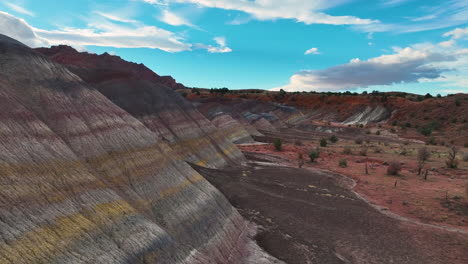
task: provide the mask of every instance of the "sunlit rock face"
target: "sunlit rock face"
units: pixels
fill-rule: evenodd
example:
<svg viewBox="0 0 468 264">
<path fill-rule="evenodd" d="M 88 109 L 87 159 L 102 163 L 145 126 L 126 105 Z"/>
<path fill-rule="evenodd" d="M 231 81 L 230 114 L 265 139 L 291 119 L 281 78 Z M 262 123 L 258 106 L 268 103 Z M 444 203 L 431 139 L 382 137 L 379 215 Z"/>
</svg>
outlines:
<svg viewBox="0 0 468 264">
<path fill-rule="evenodd" d="M 36 50 L 52 59 L 64 65 L 71 71 L 90 84 L 114 103 L 135 117 L 158 136 L 158 138 L 167 143 L 181 159 L 203 166 L 217 168 L 232 162 L 238 162 L 243 159 L 243 155 L 229 140 L 224 130 L 219 130 L 186 100 L 173 90 L 178 86 L 168 87 L 168 79 L 173 80 L 169 83 L 175 83 L 172 77 L 161 77 L 147 68 L 143 65 L 127 62 L 118 57 L 107 54 L 100 55 L 78 52 L 71 47 L 63 46 L 56 46 L 49 49 L 41 48 Z"/>
<path fill-rule="evenodd" d="M 241 158 L 240 152 L 227 140 L 222 141 L 213 126 L 188 104 L 181 102 L 182 98 L 171 95 L 170 89 L 154 85 L 144 78 L 130 85 L 140 93 L 148 93 L 147 98 L 142 98 L 142 109 L 132 109 L 138 96 L 130 92 L 128 82 L 116 83 L 111 80 L 97 82 L 97 88 L 88 84 L 76 74 L 10 38 L 0 35 L 0 263 L 12 264 L 29 263 L 239 263 L 250 254 L 245 246 L 249 240 L 247 224 L 222 195 L 180 157 L 209 166 L 221 166 L 229 160 Z M 162 100 L 152 96 L 150 88 L 164 90 Z M 130 95 L 128 105 L 120 100 Z M 158 104 L 170 99 L 164 108 Z M 153 105 L 144 100 L 155 100 Z"/>
</svg>

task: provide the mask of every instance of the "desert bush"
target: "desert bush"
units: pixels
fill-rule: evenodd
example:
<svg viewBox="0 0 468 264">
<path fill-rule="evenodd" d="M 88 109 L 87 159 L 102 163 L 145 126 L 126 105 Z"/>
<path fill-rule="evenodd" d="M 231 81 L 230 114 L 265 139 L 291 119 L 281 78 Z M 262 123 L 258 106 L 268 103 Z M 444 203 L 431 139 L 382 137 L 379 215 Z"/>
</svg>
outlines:
<svg viewBox="0 0 468 264">
<path fill-rule="evenodd" d="M 335 143 L 338 141 L 338 137 L 335 135 L 333 135 L 329 138 L 330 142 Z"/>
<path fill-rule="evenodd" d="M 457 168 L 458 166 L 458 161 L 456 157 L 457 153 L 458 153 L 458 149 L 454 146 L 453 145 L 449 147 L 448 152 L 448 157 L 446 161 L 447 168 Z"/>
<path fill-rule="evenodd" d="M 463 161 L 468 162 L 468 152 L 464 152 L 463 155 Z"/>
<path fill-rule="evenodd" d="M 383 149 L 377 146 L 375 146 L 374 149 L 374 153 L 382 153 L 383 150 L 381 150 Z"/>
<path fill-rule="evenodd" d="M 277 138 L 277 139 L 274 140 L 273 144 L 276 151 L 281 151 L 282 149 L 282 140 Z"/>
<path fill-rule="evenodd" d="M 301 168 L 302 168 L 303 164 L 304 164 L 303 155 L 302 153 L 298 153 L 298 167 Z"/>
<path fill-rule="evenodd" d="M 343 149 L 343 154 L 350 155 L 352 154 L 352 150 L 350 146 L 345 146 Z"/>
<path fill-rule="evenodd" d="M 468 142 L 463 145 L 465 146 L 463 147 L 468 148 Z"/>
<path fill-rule="evenodd" d="M 359 152 L 359 155 L 363 156 L 367 156 L 367 154 L 368 148 L 365 146 L 361 147 L 361 148 Z"/>
<path fill-rule="evenodd" d="M 348 167 L 347 166 L 347 160 L 345 159 L 340 159 L 339 162 L 339 167 L 344 168 Z"/>
<path fill-rule="evenodd" d="M 418 149 L 417 157 L 418 161 L 423 162 L 427 161 L 430 157 L 430 151 L 426 148 L 428 147 L 422 147 Z"/>
<path fill-rule="evenodd" d="M 393 128 L 391 128 L 390 131 L 392 133 L 396 133 L 396 130 Z"/>
<path fill-rule="evenodd" d="M 364 139 L 361 137 L 359 137 L 355 139 L 355 143 L 360 145 L 361 144 L 363 143 Z"/>
<path fill-rule="evenodd" d="M 377 135 L 381 135 L 381 134 L 380 130 L 377 130 L 375 134 Z"/>
<path fill-rule="evenodd" d="M 431 145 L 436 145 L 437 144 L 435 139 L 432 135 L 427 141 L 426 144 Z"/>
<path fill-rule="evenodd" d="M 310 161 L 313 162 L 318 158 L 320 154 L 320 149 L 318 148 L 314 148 L 316 149 L 311 150 L 308 154 Z"/>
<path fill-rule="evenodd" d="M 401 169 L 401 165 L 400 163 L 396 161 L 391 161 L 393 162 L 390 162 L 387 168 L 387 174 L 390 175 L 398 175 Z"/>
<path fill-rule="evenodd" d="M 297 146 L 302 146 L 303 144 L 301 140 L 297 139 L 295 139 L 294 144 Z"/>
<path fill-rule="evenodd" d="M 324 138 L 323 137 L 320 141 L 320 146 L 322 147 L 326 147 L 327 145 L 327 140 Z"/>
<path fill-rule="evenodd" d="M 371 134 L 371 131 L 368 130 L 367 132 L 366 130 L 366 134 Z"/>
</svg>

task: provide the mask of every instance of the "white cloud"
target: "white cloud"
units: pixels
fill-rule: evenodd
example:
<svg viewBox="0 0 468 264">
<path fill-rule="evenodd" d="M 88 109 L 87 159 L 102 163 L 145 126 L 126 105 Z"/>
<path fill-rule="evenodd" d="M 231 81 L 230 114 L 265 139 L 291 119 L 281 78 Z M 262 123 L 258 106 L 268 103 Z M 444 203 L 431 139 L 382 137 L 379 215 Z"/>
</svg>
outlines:
<svg viewBox="0 0 468 264">
<path fill-rule="evenodd" d="M 56 45 L 61 44 L 65 44 L 77 47 L 92 45 L 99 46 L 123 48 L 147 48 L 160 49 L 169 52 L 177 52 L 191 49 L 191 44 L 185 43 L 181 37 L 172 32 L 168 31 L 152 26 L 145 25 L 139 22 L 126 23 L 123 25 L 113 23 L 112 20 L 118 20 L 108 15 L 102 16 L 101 20 L 94 21 L 89 23 L 87 28 L 65 28 L 58 30 L 46 30 L 35 28 L 29 25 L 23 20 L 15 17 L 7 13 L 0 11 L 0 33 L 7 35 L 20 41 L 32 47 Z M 121 18 L 119 22 L 125 22 Z"/>
<path fill-rule="evenodd" d="M 168 10 L 163 10 L 161 15 L 159 19 L 164 22 L 170 25 L 177 26 L 185 25 L 188 26 L 193 27 L 193 26 L 189 21 L 182 17 Z"/>
<path fill-rule="evenodd" d="M 41 37 L 41 36 L 37 35 L 33 28 L 26 23 L 24 19 L 17 18 L 7 13 L 0 11 L 0 33 L 6 35 L 10 37 L 18 40 L 31 47 L 48 46 L 50 45 L 48 40 Z"/>
<path fill-rule="evenodd" d="M 32 12 L 18 5 L 11 3 L 5 3 L 9 8 L 19 13 L 31 16 L 35 16 L 36 15 Z"/>
<path fill-rule="evenodd" d="M 303 70 L 291 76 L 289 84 L 272 90 L 283 89 L 289 91 L 328 91 L 349 90 L 379 85 L 390 85 L 403 83 L 424 82 L 440 82 L 443 87 L 455 87 L 455 90 L 462 90 L 466 92 L 468 85 L 468 48 L 459 47 L 455 39 L 463 38 L 466 34 L 465 29 L 456 29 L 443 35 L 452 39 L 435 44 L 429 43 L 418 43 L 405 48 L 393 47 L 393 54 L 388 54 L 366 60 L 356 58 L 345 64 L 319 70 Z"/>
<path fill-rule="evenodd" d="M 313 54 L 321 54 L 318 50 L 318 48 L 313 48 L 306 50 L 304 54 L 306 55 Z"/>
<path fill-rule="evenodd" d="M 435 79 L 440 77 L 443 72 L 448 71 L 448 69 L 435 67 L 431 63 L 452 61 L 456 59 L 451 55 L 416 50 L 412 48 L 408 47 L 407 48 L 398 50 L 394 53 L 389 55 L 384 55 L 363 61 L 357 58 L 352 60 L 348 64 L 339 65 L 320 70 L 306 70 L 298 72 L 291 77 L 288 85 L 276 88 L 288 91 L 304 90 L 325 91 L 333 91 L 349 89 L 363 88 L 375 85 L 389 85 L 401 83 L 406 83 L 417 82 L 421 79 Z"/>
<path fill-rule="evenodd" d="M 445 37 L 452 37 L 452 39 L 458 39 L 463 38 L 467 36 L 468 36 L 468 27 L 466 28 L 457 28 L 442 35 Z"/>
<path fill-rule="evenodd" d="M 188 3 L 195 4 L 202 7 L 241 11 L 249 14 L 254 18 L 261 20 L 290 19 L 307 24 L 320 24 L 343 25 L 370 24 L 377 22 L 376 20 L 364 19 L 352 16 L 333 16 L 325 14 L 321 11 L 348 1 L 346 0 L 337 1 L 319 0 L 312 1 L 308 0 L 291 0 L 287 1 L 281 0 L 264 0 L 250 1 L 228 0 L 167 0 L 163 1 L 147 0 L 142 0 L 148 3 L 158 4 L 179 3 Z"/>
<path fill-rule="evenodd" d="M 195 46 L 201 49 L 206 49 L 208 52 L 213 53 L 227 53 L 232 51 L 232 49 L 228 47 L 226 43 L 226 39 L 223 37 L 215 37 L 214 40 L 218 45 L 217 47 L 211 45 L 199 44 L 198 44 Z"/>
</svg>

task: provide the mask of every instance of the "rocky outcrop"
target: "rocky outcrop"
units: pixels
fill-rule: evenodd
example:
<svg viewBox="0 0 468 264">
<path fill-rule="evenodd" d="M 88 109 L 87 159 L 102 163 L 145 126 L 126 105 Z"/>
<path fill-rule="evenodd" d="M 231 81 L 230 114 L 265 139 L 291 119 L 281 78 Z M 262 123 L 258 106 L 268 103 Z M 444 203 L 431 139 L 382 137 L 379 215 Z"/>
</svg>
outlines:
<svg viewBox="0 0 468 264">
<path fill-rule="evenodd" d="M 97 81 L 99 88 L 92 87 L 76 74 L 10 38 L 0 35 L 0 263 L 12 264 L 31 263 L 240 263 L 249 256 L 249 227 L 239 214 L 217 190 L 179 157 L 193 155 L 186 152 L 198 145 L 189 141 L 190 137 L 196 138 L 201 133 L 214 134 L 213 127 L 195 111 L 182 105 L 173 117 L 170 111 L 153 113 L 157 104 L 143 105 L 143 109 L 132 109 L 134 113 L 142 113 L 135 117 L 123 108 L 135 105 L 136 94 L 128 93 L 127 84 Z M 199 125 L 193 133 L 178 130 L 192 130 L 188 124 L 160 126 L 155 121 L 167 122 L 172 117 L 174 123 L 190 120 Z M 144 78 L 137 83 L 142 93 L 161 88 L 150 83 Z M 236 149 L 228 146 L 201 146 L 205 149 L 215 149 L 224 152 L 226 157 Z M 111 88 L 111 84 L 124 87 L 116 90 L 112 101 L 101 92 Z M 213 154 L 196 153 L 192 159 L 209 159 Z M 223 156 L 209 161 L 210 166 L 222 165 Z M 128 105 L 121 101 L 122 108 L 114 103 L 131 94 Z M 167 87 L 162 94 L 170 97 Z M 186 135 L 187 142 L 183 142 L 182 135 Z"/>
</svg>

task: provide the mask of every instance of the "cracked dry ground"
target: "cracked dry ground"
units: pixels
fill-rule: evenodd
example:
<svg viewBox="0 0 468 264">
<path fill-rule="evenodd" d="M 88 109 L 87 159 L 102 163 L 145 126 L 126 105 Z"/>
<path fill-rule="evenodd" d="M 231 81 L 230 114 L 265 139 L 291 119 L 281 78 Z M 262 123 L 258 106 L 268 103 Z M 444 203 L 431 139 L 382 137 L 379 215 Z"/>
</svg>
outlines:
<svg viewBox="0 0 468 264">
<path fill-rule="evenodd" d="M 400 264 L 437 263 L 468 263 L 468 236 L 464 234 L 449 232 L 396 220 L 383 214 L 355 196 L 352 191 L 343 186 L 332 173 L 325 173 L 321 171 L 277 166 L 261 165 L 262 158 L 258 155 L 246 155 L 251 162 L 242 167 L 219 170 L 196 167 L 196 169 L 218 188 L 241 213 L 246 218 L 260 226 L 260 231 L 256 238 L 259 244 L 272 255 L 291 264 L 296 263 L 396 263 Z"/>
</svg>

